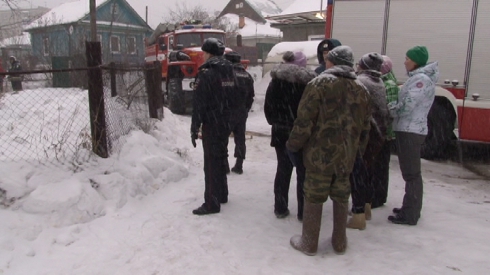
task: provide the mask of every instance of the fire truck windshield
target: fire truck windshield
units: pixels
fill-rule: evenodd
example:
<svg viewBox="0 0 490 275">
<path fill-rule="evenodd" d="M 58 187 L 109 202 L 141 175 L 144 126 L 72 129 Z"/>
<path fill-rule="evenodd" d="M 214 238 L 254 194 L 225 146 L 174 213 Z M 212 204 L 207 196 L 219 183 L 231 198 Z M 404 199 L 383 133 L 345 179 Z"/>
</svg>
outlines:
<svg viewBox="0 0 490 275">
<path fill-rule="evenodd" d="M 224 34 L 220 33 L 183 33 L 185 34 L 180 34 L 176 35 L 176 42 L 174 43 L 183 45 L 183 48 L 194 47 L 198 47 L 202 46 L 203 41 L 206 39 L 211 37 L 216 38 L 224 42 Z"/>
</svg>

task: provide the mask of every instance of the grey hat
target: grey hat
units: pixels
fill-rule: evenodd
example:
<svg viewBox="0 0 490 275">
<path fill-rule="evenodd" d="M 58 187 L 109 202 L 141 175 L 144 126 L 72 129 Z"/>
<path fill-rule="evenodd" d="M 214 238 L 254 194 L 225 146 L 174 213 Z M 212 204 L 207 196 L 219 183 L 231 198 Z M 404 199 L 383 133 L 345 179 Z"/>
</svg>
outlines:
<svg viewBox="0 0 490 275">
<path fill-rule="evenodd" d="M 379 54 L 375 52 L 371 52 L 364 55 L 363 55 L 359 61 L 359 65 L 361 69 L 367 70 L 371 70 L 380 71 L 384 60 L 383 59 L 382 55 Z"/>
<path fill-rule="evenodd" d="M 329 52 L 327 56 L 327 59 L 335 65 L 345 65 L 353 67 L 354 63 L 353 50 L 348 46 L 342 45 L 336 47 L 330 51 Z"/>
</svg>

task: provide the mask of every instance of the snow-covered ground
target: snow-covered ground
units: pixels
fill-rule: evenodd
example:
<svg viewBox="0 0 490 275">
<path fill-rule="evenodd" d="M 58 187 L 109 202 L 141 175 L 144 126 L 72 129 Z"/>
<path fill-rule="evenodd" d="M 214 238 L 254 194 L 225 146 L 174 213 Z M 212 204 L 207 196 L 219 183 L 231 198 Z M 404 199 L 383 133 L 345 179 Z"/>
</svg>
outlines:
<svg viewBox="0 0 490 275">
<path fill-rule="evenodd" d="M 95 159 L 77 173 L 63 167 L 38 167 L 23 163 L 1 163 L 0 168 L 0 187 L 8 192 L 0 196 L 0 201 L 11 206 L 0 209 L 0 274 L 454 274 L 488 274 L 490 246 L 490 185 L 488 181 L 454 164 L 423 161 L 423 171 L 425 196 L 422 217 L 416 227 L 393 225 L 386 220 L 392 209 L 401 205 L 404 189 L 396 155 L 391 160 L 389 198 L 386 206 L 373 211 L 373 217 L 365 231 L 348 230 L 349 248 L 344 256 L 335 255 L 329 244 L 332 227 L 332 214 L 330 200 L 324 206 L 319 254 L 314 257 L 305 256 L 290 247 L 288 238 L 301 232 L 301 224 L 295 219 L 297 206 L 293 186 L 290 191 L 290 204 L 291 216 L 285 219 L 276 219 L 273 213 L 273 182 L 276 164 L 275 153 L 268 137 L 252 136 L 247 141 L 248 152 L 243 175 L 229 175 L 229 202 L 223 205 L 219 214 L 207 216 L 195 216 L 190 212 L 202 203 L 204 187 L 202 146 L 193 149 L 189 136 L 190 117 L 173 115 L 166 108 L 164 120 L 156 124 L 156 129 L 148 134 L 141 131 L 132 131 L 119 153 L 107 159 Z M 256 80 L 256 102 L 248 121 L 248 131 L 269 134 L 262 108 L 265 90 L 270 78 Z M 229 150 L 233 150 L 233 142 L 230 138 Z"/>
</svg>

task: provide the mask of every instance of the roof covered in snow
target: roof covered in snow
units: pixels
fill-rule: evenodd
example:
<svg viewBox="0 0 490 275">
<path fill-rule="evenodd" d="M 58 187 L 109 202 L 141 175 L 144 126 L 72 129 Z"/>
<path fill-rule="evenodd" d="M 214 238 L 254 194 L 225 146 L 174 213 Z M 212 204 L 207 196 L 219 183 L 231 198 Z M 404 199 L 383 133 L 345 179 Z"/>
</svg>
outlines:
<svg viewBox="0 0 490 275">
<path fill-rule="evenodd" d="M 324 21 L 325 16 L 325 12 L 327 5 L 327 0 L 320 1 L 316 0 L 296 0 L 279 14 L 269 16 L 266 18 L 277 21 L 279 23 L 302 23 L 306 21 L 310 22 L 317 21 Z"/>
<path fill-rule="evenodd" d="M 35 28 L 52 26 L 53 25 L 58 25 L 71 23 L 75 22 L 80 21 L 89 17 L 90 7 L 89 0 L 78 0 L 71 2 L 65 3 L 51 10 L 46 13 L 41 17 L 25 27 L 26 30 Z M 126 3 L 126 7 L 138 17 L 139 16 L 140 24 L 146 25 L 142 18 L 140 14 L 133 9 L 130 3 L 126 0 L 118 1 L 120 3 Z M 98 12 L 104 5 L 109 4 L 113 0 L 96 0 L 96 5 Z M 98 24 L 102 24 L 108 21 L 103 19 L 99 18 L 99 13 L 97 20 Z M 118 22 L 114 22 L 113 25 L 117 25 Z M 125 24 L 126 26 L 131 24 Z"/>
<path fill-rule="evenodd" d="M 235 33 L 240 34 L 244 37 L 282 37 L 282 33 L 279 29 L 270 27 L 270 20 L 266 20 L 266 23 L 264 24 L 259 23 L 249 18 L 245 18 L 245 26 L 242 28 L 237 30 Z M 238 25 L 239 20 L 238 15 L 232 14 L 227 14 L 222 17 L 226 18 L 233 24 Z"/>
<path fill-rule="evenodd" d="M 23 34 L 19 36 L 16 36 L 4 39 L 5 40 L 0 41 L 0 47 L 4 47 L 12 45 L 29 45 L 31 44 L 30 40 L 30 36 L 29 33 L 25 32 L 23 32 Z"/>
<path fill-rule="evenodd" d="M 231 0 L 221 12 L 217 17 L 221 17 L 227 14 L 234 14 L 245 17 L 264 24 L 266 23 L 265 17 L 270 15 L 279 14 L 281 10 L 274 1 L 270 0 Z"/>
</svg>

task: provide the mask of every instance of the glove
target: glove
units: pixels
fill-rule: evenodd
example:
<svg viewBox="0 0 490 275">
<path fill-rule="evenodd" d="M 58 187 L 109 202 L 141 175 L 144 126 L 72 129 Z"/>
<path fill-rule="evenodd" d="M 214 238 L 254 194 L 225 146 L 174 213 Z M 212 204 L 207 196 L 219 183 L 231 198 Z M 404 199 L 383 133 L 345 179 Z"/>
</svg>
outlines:
<svg viewBox="0 0 490 275">
<path fill-rule="evenodd" d="M 293 152 L 289 150 L 287 150 L 287 153 L 290 160 L 294 167 L 297 167 L 299 160 L 299 152 Z"/>
<path fill-rule="evenodd" d="M 198 134 L 196 133 L 192 133 L 191 135 L 191 139 L 193 147 L 196 148 L 197 144 L 196 143 L 196 139 L 198 139 Z"/>
</svg>

